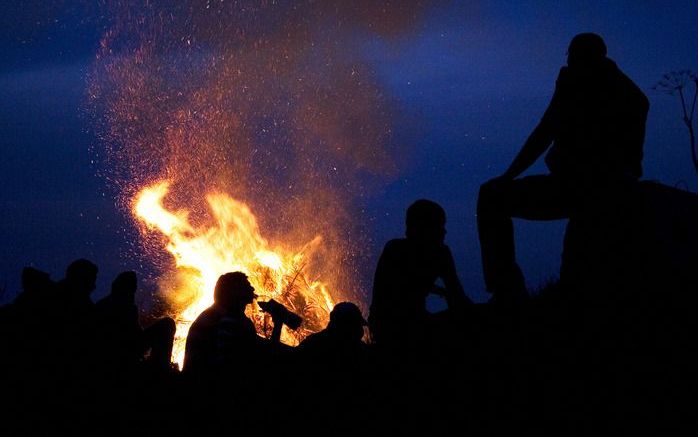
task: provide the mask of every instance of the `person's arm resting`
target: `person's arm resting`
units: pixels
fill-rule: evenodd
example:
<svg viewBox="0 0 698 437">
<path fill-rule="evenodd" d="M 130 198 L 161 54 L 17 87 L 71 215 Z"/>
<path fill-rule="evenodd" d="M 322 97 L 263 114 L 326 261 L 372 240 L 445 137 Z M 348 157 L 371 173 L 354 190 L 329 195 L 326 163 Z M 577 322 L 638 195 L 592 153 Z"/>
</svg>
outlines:
<svg viewBox="0 0 698 437">
<path fill-rule="evenodd" d="M 528 138 L 524 145 L 502 177 L 509 179 L 513 179 L 517 177 L 526 170 L 545 152 L 552 142 L 554 138 L 554 127 L 557 123 L 556 119 L 559 113 L 560 99 L 560 83 L 565 73 L 561 71 L 556 84 L 556 88 L 550 103 L 544 114 L 542 119 Z"/>
</svg>

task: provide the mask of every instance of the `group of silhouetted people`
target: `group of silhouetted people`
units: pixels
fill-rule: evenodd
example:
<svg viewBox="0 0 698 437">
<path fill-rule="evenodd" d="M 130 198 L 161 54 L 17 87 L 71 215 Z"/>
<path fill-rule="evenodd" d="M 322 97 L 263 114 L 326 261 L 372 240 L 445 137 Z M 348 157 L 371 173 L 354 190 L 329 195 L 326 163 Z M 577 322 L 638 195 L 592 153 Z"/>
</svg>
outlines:
<svg viewBox="0 0 698 437">
<path fill-rule="evenodd" d="M 279 342 L 281 327 L 303 321 L 276 301 L 260 302 L 244 272 L 224 273 L 216 282 L 213 305 L 201 313 L 190 327 L 181 373 L 170 361 L 176 322 L 165 317 L 143 328 L 135 301 L 137 280 L 135 272 L 122 272 L 113 282 L 110 294 L 94 304 L 91 299 L 98 271 L 92 261 L 78 260 L 68 266 L 64 279 L 54 283 L 45 272 L 26 267 L 22 274 L 23 290 L 11 304 L 0 309 L 1 372 L 13 425 L 25 427 L 26 433 L 73 434 L 96 429 L 95 433 L 233 433 L 372 434 L 386 426 L 391 434 L 447 434 L 486 431 L 492 435 L 517 435 L 520 430 L 591 435 L 648 423 L 667 427 L 696 424 L 693 409 L 698 388 L 688 354 L 695 350 L 685 331 L 695 326 L 694 318 L 672 319 L 672 310 L 694 300 L 678 298 L 670 305 L 658 306 L 651 293 L 662 284 L 634 279 L 631 263 L 640 263 L 633 241 L 643 229 L 628 218 L 644 192 L 639 186 L 645 126 L 649 105 L 643 93 L 606 55 L 606 46 L 598 34 L 578 34 L 569 45 L 567 66 L 560 70 L 552 100 L 542 119 L 504 174 L 481 185 L 477 213 L 485 284 L 492 297 L 488 304 L 474 304 L 462 289 L 452 253 L 445 243 L 446 212 L 438 203 L 423 199 L 412 203 L 406 211 L 405 237 L 387 242 L 376 266 L 368 318 L 354 302 L 340 302 L 332 308 L 327 326 L 292 348 Z M 532 298 L 514 256 L 513 217 L 538 220 L 571 219 L 565 239 L 561 279 Z M 274 332 L 269 339 L 260 335 L 245 312 L 249 305 L 260 305 L 273 316 Z M 547 150 L 548 175 L 519 177 Z M 428 312 L 426 302 L 430 294 L 442 296 L 448 307 L 441 312 Z M 34 421 L 37 416 L 59 415 L 55 422 Z M 607 247 L 611 255 L 598 253 L 597 247 Z M 698 293 L 695 282 L 686 287 Z M 594 298 L 584 298 L 592 287 Z"/>
</svg>

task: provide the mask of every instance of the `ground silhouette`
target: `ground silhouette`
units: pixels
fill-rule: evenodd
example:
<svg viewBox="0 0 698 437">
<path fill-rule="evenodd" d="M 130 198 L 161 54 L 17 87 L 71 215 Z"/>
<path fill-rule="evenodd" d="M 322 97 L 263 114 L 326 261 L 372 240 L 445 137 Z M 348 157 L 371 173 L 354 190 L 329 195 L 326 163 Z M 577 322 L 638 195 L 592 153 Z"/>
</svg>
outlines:
<svg viewBox="0 0 698 437">
<path fill-rule="evenodd" d="M 276 302 L 256 302 L 273 316 L 274 338 L 262 338 L 244 312 L 257 298 L 244 272 L 230 272 L 220 276 L 214 291 L 214 304 L 197 318 L 190 328 L 183 372 L 169 363 L 175 321 L 165 317 L 143 330 L 135 300 L 138 280 L 133 272 L 123 272 L 113 282 L 111 294 L 94 305 L 91 299 L 98 273 L 97 265 L 83 258 L 70 264 L 60 282 L 29 266 L 22 271 L 22 291 L 12 304 L 0 307 L 0 374 L 3 435 L 377 435 L 695 435 L 698 430 L 698 342 L 694 341 L 698 326 L 698 195 L 639 178 L 647 104 L 643 94 L 606 58 L 604 40 L 591 33 L 574 38 L 550 107 L 505 175 L 483 185 L 477 212 L 486 282 L 494 297 L 487 304 L 473 304 L 462 289 L 445 236 L 446 213 L 440 205 L 425 199 L 414 202 L 406 211 L 406 238 L 388 241 L 376 267 L 368 323 L 357 305 L 346 301 L 333 307 L 327 327 L 294 348 L 279 343 L 281 324 L 296 328 L 303 321 Z M 539 219 L 569 217 L 559 279 L 530 297 L 513 255 L 512 216 Z M 516 178 L 554 142 L 547 159 L 551 175 Z M 432 292 L 445 297 L 449 310 L 432 315 L 426 310 L 425 297 Z"/>
<path fill-rule="evenodd" d="M 242 311 L 255 294 L 242 272 L 222 276 L 216 302 L 222 309 L 214 324 L 205 312 L 206 330 L 195 324 L 190 342 L 209 345 L 208 372 L 178 371 L 149 363 L 146 330 L 141 330 L 133 300 L 135 277 L 130 271 L 116 277 L 111 294 L 95 305 L 88 302 L 97 266 L 82 259 L 68 269 L 69 280 L 52 281 L 47 274 L 29 267 L 22 272 L 24 290 L 13 303 L 0 309 L 0 346 L 3 352 L 0 370 L 7 435 L 59 434 L 122 435 L 165 433 L 173 435 L 215 435 L 226 433 L 274 435 L 299 432 L 309 434 L 405 433 L 496 435 L 526 435 L 534 432 L 561 435 L 597 435 L 612 431 L 663 435 L 696 426 L 698 385 L 695 335 L 698 284 L 694 273 L 698 243 L 698 195 L 650 182 L 638 182 L 621 203 L 600 200 L 591 211 L 571 217 L 567 232 L 561 279 L 514 308 L 494 303 L 468 304 L 444 315 L 432 315 L 428 330 L 415 335 L 413 326 L 402 333 L 403 341 L 387 344 L 361 341 L 365 322 L 359 308 L 349 302 L 336 305 L 326 331 L 313 335 L 297 348 L 276 348 L 274 343 L 257 335 Z M 160 339 L 172 339 L 171 321 L 163 320 Z M 421 272 L 396 264 L 395 271 L 408 277 Z M 628 220 L 620 223 L 605 220 L 607 212 Z M 631 214 L 613 214 L 613 208 L 630 208 Z"/>
</svg>

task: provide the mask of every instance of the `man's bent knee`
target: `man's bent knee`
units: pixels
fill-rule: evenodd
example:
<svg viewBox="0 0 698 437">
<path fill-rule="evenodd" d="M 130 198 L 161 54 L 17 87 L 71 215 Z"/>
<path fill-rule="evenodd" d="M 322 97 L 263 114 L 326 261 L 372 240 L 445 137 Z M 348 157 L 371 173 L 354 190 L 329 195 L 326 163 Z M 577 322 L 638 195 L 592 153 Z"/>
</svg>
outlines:
<svg viewBox="0 0 698 437">
<path fill-rule="evenodd" d="M 509 196 L 510 186 L 511 181 L 497 178 L 488 181 L 481 185 L 480 187 L 477 206 L 478 214 L 492 215 L 493 214 L 500 215 L 506 204 Z"/>
</svg>

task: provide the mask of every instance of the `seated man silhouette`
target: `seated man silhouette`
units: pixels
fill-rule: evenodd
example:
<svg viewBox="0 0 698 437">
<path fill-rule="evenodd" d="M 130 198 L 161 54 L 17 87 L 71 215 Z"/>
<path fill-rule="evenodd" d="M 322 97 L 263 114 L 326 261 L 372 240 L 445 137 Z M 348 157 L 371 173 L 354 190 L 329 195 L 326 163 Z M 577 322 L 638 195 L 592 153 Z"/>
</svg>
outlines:
<svg viewBox="0 0 698 437">
<path fill-rule="evenodd" d="M 199 315 L 192 325 L 187 336 L 183 372 L 200 376 L 213 375 L 231 371 L 231 367 L 245 367 L 246 362 L 251 366 L 263 341 L 256 333 L 255 325 L 245 314 L 245 309 L 256 297 L 253 287 L 243 272 L 232 272 L 220 276 L 214 290 L 214 304 Z"/>
<path fill-rule="evenodd" d="M 470 302 L 464 292 L 456 272 L 454 261 L 449 247 L 444 244 L 446 215 L 442 207 L 433 201 L 421 199 L 415 202 L 407 209 L 406 220 L 406 238 L 392 240 L 387 243 L 379 259 L 374 278 L 372 300 L 370 308 L 369 323 L 370 331 L 374 341 L 378 344 L 401 347 L 419 343 L 427 338 L 428 332 L 433 326 L 432 319 L 426 309 L 426 297 L 432 293 L 443 295 L 451 311 L 461 309 Z M 445 287 L 438 287 L 435 283 L 440 278 Z"/>
<path fill-rule="evenodd" d="M 645 95 L 606 55 L 607 49 L 601 37 L 592 33 L 582 33 L 573 38 L 568 48 L 567 67 L 561 67 L 552 99 L 540 122 L 529 137 L 505 173 L 483 184 L 480 189 L 477 211 L 484 277 L 487 290 L 493 294 L 493 302 L 517 303 L 527 298 L 523 275 L 515 260 L 512 217 L 534 220 L 550 220 L 568 218 L 586 204 L 597 201 L 603 196 L 608 199 L 612 198 L 613 188 L 634 182 L 641 176 L 645 125 L 649 104 Z M 544 161 L 551 173 L 519 178 L 550 146 Z"/>
</svg>

